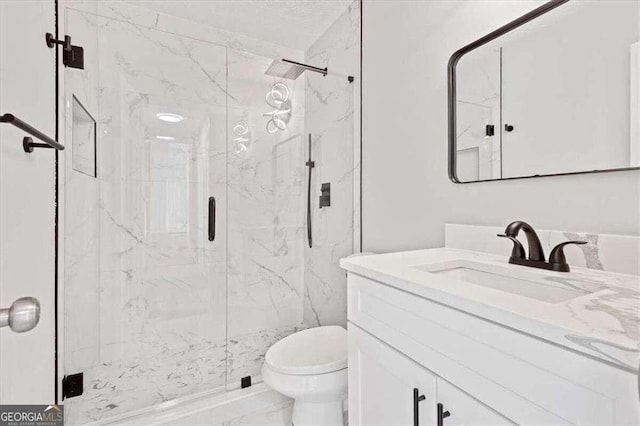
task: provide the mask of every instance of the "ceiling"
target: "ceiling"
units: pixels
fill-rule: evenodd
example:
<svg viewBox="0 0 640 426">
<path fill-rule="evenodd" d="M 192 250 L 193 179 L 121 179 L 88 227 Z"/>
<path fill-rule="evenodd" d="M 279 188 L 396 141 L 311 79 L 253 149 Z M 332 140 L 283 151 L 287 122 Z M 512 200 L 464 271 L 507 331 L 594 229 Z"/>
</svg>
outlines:
<svg viewBox="0 0 640 426">
<path fill-rule="evenodd" d="M 298 50 L 305 50 L 313 44 L 347 8 L 354 0 L 131 0 L 127 2 L 159 12 L 188 20 L 204 25 L 240 34 Z"/>
</svg>

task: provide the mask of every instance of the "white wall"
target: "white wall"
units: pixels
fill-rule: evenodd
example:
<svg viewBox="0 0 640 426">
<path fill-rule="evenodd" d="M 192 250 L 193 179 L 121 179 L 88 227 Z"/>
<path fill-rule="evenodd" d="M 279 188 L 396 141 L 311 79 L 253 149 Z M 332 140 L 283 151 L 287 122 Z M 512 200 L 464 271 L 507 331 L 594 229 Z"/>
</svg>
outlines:
<svg viewBox="0 0 640 426">
<path fill-rule="evenodd" d="M 540 1 L 470 1 L 364 1 L 363 13 L 363 250 L 382 252 L 440 246 L 444 244 L 444 223 L 504 225 L 515 219 L 526 220 L 540 228 L 636 235 L 640 232 L 639 207 L 639 188 L 640 174 L 636 171 L 455 185 L 447 177 L 447 106 L 446 65 L 451 54 L 456 50 L 539 5 Z"/>
<path fill-rule="evenodd" d="M 8 308 L 18 297 L 36 297 L 41 303 L 40 323 L 33 330 L 20 334 L 12 332 L 8 327 L 0 329 L 0 404 L 54 404 L 55 373 L 54 368 L 54 273 L 55 151 L 48 149 L 37 149 L 29 155 L 23 151 L 22 140 L 26 133 L 8 124 L 0 124 L 0 308 Z M 1 0 L 0 5 L 0 114 L 11 113 L 48 135 L 55 136 L 55 51 L 45 45 L 45 32 L 55 33 L 55 5 L 53 0 L 39 1 L 11 1 Z"/>
<path fill-rule="evenodd" d="M 539 18 L 539 23 L 531 22 L 494 43 L 502 46 L 502 123 L 514 125 L 515 131 L 508 133 L 502 129 L 502 168 L 504 177 L 525 176 L 535 174 L 550 174 L 576 171 L 630 167 L 629 157 L 630 46 L 639 40 L 639 19 L 640 3 L 626 0 L 608 2 L 570 2 Z"/>
</svg>

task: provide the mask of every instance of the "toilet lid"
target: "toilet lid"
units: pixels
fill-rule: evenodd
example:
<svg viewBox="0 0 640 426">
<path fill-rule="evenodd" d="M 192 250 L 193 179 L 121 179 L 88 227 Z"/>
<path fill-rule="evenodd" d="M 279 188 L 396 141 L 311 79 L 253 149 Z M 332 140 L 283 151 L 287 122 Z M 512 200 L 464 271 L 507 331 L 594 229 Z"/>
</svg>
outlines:
<svg viewBox="0 0 640 426">
<path fill-rule="evenodd" d="M 347 333 L 344 328 L 337 326 L 325 326 L 305 330 L 289 335 L 272 346 L 266 353 L 265 362 L 270 368 L 279 373 L 295 375 L 307 375 L 328 373 L 347 368 Z"/>
</svg>

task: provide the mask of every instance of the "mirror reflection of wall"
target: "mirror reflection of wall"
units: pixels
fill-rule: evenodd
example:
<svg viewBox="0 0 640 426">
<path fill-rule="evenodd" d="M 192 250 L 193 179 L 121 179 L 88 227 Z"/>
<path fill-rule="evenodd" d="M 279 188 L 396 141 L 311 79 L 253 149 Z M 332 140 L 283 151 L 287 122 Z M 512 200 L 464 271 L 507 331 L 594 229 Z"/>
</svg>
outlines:
<svg viewBox="0 0 640 426">
<path fill-rule="evenodd" d="M 597 1 L 577 1 L 573 0 L 462 56 L 456 68 L 456 120 L 457 175 L 460 182 L 626 168 L 640 166 L 640 2 L 623 0 Z M 472 147 L 479 148 L 478 164 L 471 166 L 463 151 Z"/>
<path fill-rule="evenodd" d="M 458 119 L 457 124 L 457 152 L 459 168 L 459 179 L 466 181 L 497 179 L 501 178 L 501 140 L 500 136 L 501 118 L 500 104 L 501 100 L 501 49 L 482 49 L 472 53 L 467 60 L 459 64 L 459 78 L 457 102 Z M 478 164 L 472 164 L 472 155 L 477 158 Z"/>
</svg>

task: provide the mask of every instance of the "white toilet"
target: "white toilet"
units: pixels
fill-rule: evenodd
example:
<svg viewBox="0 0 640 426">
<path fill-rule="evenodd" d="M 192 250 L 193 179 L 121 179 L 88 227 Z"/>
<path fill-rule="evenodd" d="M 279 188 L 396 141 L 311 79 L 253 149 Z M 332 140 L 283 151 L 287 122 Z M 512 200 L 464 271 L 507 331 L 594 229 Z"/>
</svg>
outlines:
<svg viewBox="0 0 640 426">
<path fill-rule="evenodd" d="M 296 426 L 343 426 L 343 403 L 347 395 L 347 333 L 344 328 L 337 326 L 324 326 L 301 331 L 288 336 L 276 343 L 267 351 L 262 371 L 263 381 L 277 391 L 294 399 L 292 423 Z"/>
</svg>

